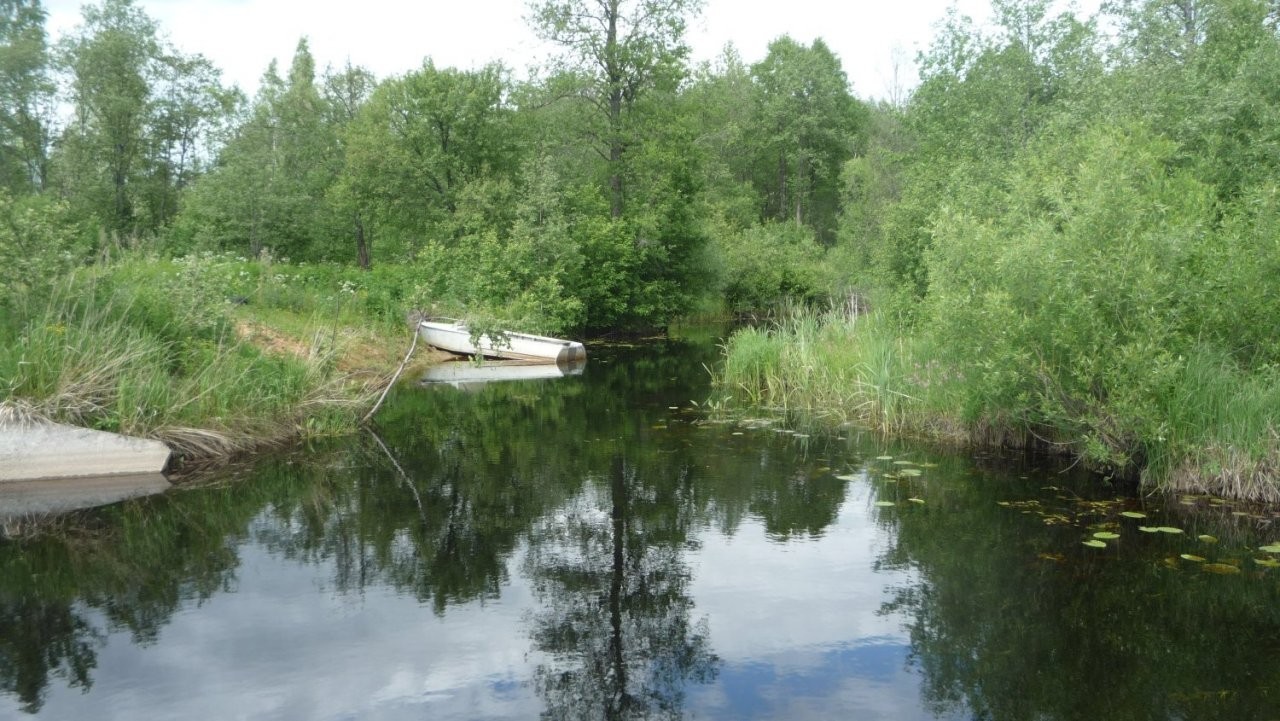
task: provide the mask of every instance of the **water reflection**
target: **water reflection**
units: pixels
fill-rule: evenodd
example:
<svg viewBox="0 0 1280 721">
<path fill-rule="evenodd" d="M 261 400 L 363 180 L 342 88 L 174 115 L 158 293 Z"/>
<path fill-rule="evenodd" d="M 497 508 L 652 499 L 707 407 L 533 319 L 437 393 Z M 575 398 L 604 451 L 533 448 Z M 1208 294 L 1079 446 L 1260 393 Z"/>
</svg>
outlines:
<svg viewBox="0 0 1280 721">
<path fill-rule="evenodd" d="M 599 719 L 682 718 L 685 686 L 712 680 L 718 663 L 710 649 L 705 621 L 692 622 L 693 603 L 687 591 L 690 574 L 682 558 L 692 519 L 679 499 L 688 480 L 687 467 L 641 468 L 617 452 L 611 459 L 607 478 L 598 489 L 604 497 L 597 501 L 589 494 L 537 524 L 531 537 L 532 551 L 526 559 L 526 569 L 542 607 L 534 614 L 533 645 L 549 657 L 535 669 L 535 686 L 545 701 L 544 719 Z"/>
<path fill-rule="evenodd" d="M 1206 532 L 1222 538 L 1211 560 L 1245 558 L 1271 531 L 1190 525 L 1181 539 L 1129 533 L 1100 553 L 1079 544 L 1088 528 L 1049 520 L 1072 515 L 1051 506 L 1115 492 L 1090 480 L 977 466 L 967 459 L 869 441 L 704 424 L 690 401 L 704 399 L 712 345 L 671 344 L 599 352 L 582 375 L 551 382 L 518 381 L 467 390 L 407 387 L 384 406 L 376 432 L 316 445 L 205 486 L 77 514 L 64 535 L 0 543 L 0 718 L 530 718 L 824 718 L 846 714 L 887 719 L 1265 718 L 1280 687 L 1280 584 L 1263 566 L 1226 578 L 1168 564 Z M 996 503 L 1030 498 L 1047 509 L 1039 514 Z"/>
<path fill-rule="evenodd" d="M 448 385 L 460 390 L 475 390 L 488 383 L 513 381 L 548 380 L 581 375 L 586 367 L 586 359 L 579 359 L 572 362 L 552 363 L 525 361 L 486 361 L 482 364 L 466 360 L 443 362 L 428 368 L 419 381 L 420 385 L 428 386 L 440 384 Z"/>
</svg>

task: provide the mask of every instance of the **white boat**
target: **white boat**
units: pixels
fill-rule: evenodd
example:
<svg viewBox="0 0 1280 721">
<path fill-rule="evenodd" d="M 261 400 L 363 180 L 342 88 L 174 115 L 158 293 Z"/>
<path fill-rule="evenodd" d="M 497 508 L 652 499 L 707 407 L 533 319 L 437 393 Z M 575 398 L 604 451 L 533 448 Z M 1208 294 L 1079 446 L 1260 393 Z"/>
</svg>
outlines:
<svg viewBox="0 0 1280 721">
<path fill-rule="evenodd" d="M 465 361 L 452 361 L 437 364 L 427 368 L 420 382 L 425 385 L 447 384 L 459 389 L 469 389 L 493 382 L 547 379 L 581 375 L 585 366 L 585 360 L 569 364 L 540 362 L 495 360 L 480 365 Z"/>
<path fill-rule="evenodd" d="M 516 360 L 539 360 L 549 363 L 572 363 L 585 360 L 586 355 L 583 343 L 505 330 L 496 338 L 484 333 L 473 344 L 469 328 L 461 321 L 424 321 L 419 322 L 418 332 L 421 339 L 434 347 L 453 353 Z"/>
</svg>

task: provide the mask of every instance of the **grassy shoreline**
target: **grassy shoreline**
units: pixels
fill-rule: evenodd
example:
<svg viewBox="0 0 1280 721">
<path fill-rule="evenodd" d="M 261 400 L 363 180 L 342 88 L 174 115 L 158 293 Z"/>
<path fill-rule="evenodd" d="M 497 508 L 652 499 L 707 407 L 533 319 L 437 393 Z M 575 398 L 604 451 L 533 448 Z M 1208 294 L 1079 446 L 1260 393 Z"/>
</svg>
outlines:
<svg viewBox="0 0 1280 721">
<path fill-rule="evenodd" d="M 738 330 L 724 345 L 725 365 L 715 381 L 726 394 L 722 402 L 803 415 L 830 424 L 851 422 L 885 433 L 979 447 L 1029 447 L 1074 456 L 1098 471 L 1136 476 L 1144 488 L 1161 492 L 1204 494 L 1267 504 L 1280 503 L 1280 377 L 1273 367 L 1246 373 L 1208 350 L 1180 359 L 1163 386 L 1136 413 L 1130 405 L 1109 405 L 1069 396 L 1046 363 L 1038 366 L 1036 378 L 1018 378 L 1001 365 L 968 364 L 948 355 L 945 348 L 928 341 L 926 334 L 906 335 L 881 315 L 853 316 L 800 311 L 767 326 Z M 1070 417 L 1051 412 L 1064 406 L 1085 409 Z M 1123 397 L 1104 388 L 1095 395 L 1101 398 Z"/>
<path fill-rule="evenodd" d="M 411 337 L 397 299 L 372 287 L 361 287 L 342 270 L 293 266 L 209 254 L 174 260 L 140 256 L 77 271 L 36 292 L 12 298 L 0 328 L 0 406 L 13 413 L 164 441 L 184 464 L 216 461 L 297 439 L 352 432 L 398 366 Z M 433 361 L 431 353 L 418 352 L 415 366 Z"/>
</svg>

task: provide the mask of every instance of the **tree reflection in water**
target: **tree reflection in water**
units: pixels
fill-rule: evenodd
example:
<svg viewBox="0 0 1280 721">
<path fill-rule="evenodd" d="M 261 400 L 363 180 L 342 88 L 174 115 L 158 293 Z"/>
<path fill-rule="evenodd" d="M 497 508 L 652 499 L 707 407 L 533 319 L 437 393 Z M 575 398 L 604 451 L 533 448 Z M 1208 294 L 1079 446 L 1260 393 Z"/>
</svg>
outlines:
<svg viewBox="0 0 1280 721">
<path fill-rule="evenodd" d="M 714 678 L 719 662 L 709 647 L 706 620 L 691 621 L 693 604 L 687 590 L 691 574 L 684 562 L 688 516 L 674 507 L 679 483 L 664 488 L 646 484 L 639 471 L 620 454 L 613 458 L 606 478 L 559 513 L 538 523 L 533 532 L 526 566 L 542 608 L 533 617 L 532 637 L 536 648 L 548 655 L 535 671 L 535 686 L 545 702 L 544 719 L 596 719 L 681 718 L 685 688 L 692 683 L 707 683 Z"/>
</svg>

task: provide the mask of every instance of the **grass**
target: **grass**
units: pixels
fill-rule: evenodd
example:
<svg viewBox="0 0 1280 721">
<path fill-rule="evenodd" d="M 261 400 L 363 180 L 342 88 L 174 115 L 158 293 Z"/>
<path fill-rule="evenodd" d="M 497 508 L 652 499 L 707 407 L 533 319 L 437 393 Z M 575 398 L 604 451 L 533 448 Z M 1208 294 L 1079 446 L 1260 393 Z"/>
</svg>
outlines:
<svg viewBox="0 0 1280 721">
<path fill-rule="evenodd" d="M 1002 376 L 979 364 L 965 365 L 922 337 L 904 337 L 896 326 L 877 314 L 816 313 L 799 309 L 764 327 L 744 328 L 733 335 L 724 347 L 724 363 L 717 380 L 737 403 L 832 423 L 852 422 L 883 432 L 978 446 L 1036 446 L 1089 458 L 1090 440 L 1107 435 L 1125 438 L 1138 465 L 1126 468 L 1099 466 L 1100 470 L 1138 472 L 1147 487 L 1177 493 L 1201 493 L 1251 501 L 1280 504 L 1280 367 L 1244 369 L 1225 354 L 1203 347 L 1180 361 L 1169 382 L 1137 401 L 1120 393 L 1102 393 L 1118 405 L 1094 404 L 1078 417 L 1064 419 L 1047 415 L 1035 394 L 990 391 L 992 376 L 1017 383 L 1006 367 L 993 363 Z M 1046 376 L 1046 395 L 1064 392 Z M 1037 378 L 1021 385 L 1031 387 L 1045 379 Z"/>
<path fill-rule="evenodd" d="M 298 437 L 350 431 L 395 366 L 407 332 L 386 314 L 372 313 L 350 286 L 290 283 L 291 277 L 263 264 L 220 257 L 177 262 L 137 256 L 108 267 L 83 269 L 62 280 L 40 297 L 10 298 L 10 315 L 0 326 L 0 401 L 10 412 L 161 440 L 188 460 L 225 456 Z"/>
<path fill-rule="evenodd" d="M 796 411 L 837 422 L 854 421 L 885 432 L 906 433 L 919 417 L 915 410 L 925 403 L 913 366 L 914 348 L 885 332 L 880 317 L 833 314 L 821 316 L 809 311 L 793 311 L 766 327 L 744 328 L 733 335 L 725 346 L 725 363 L 720 377 L 721 385 L 735 389 L 747 403 L 787 412 Z"/>
</svg>

